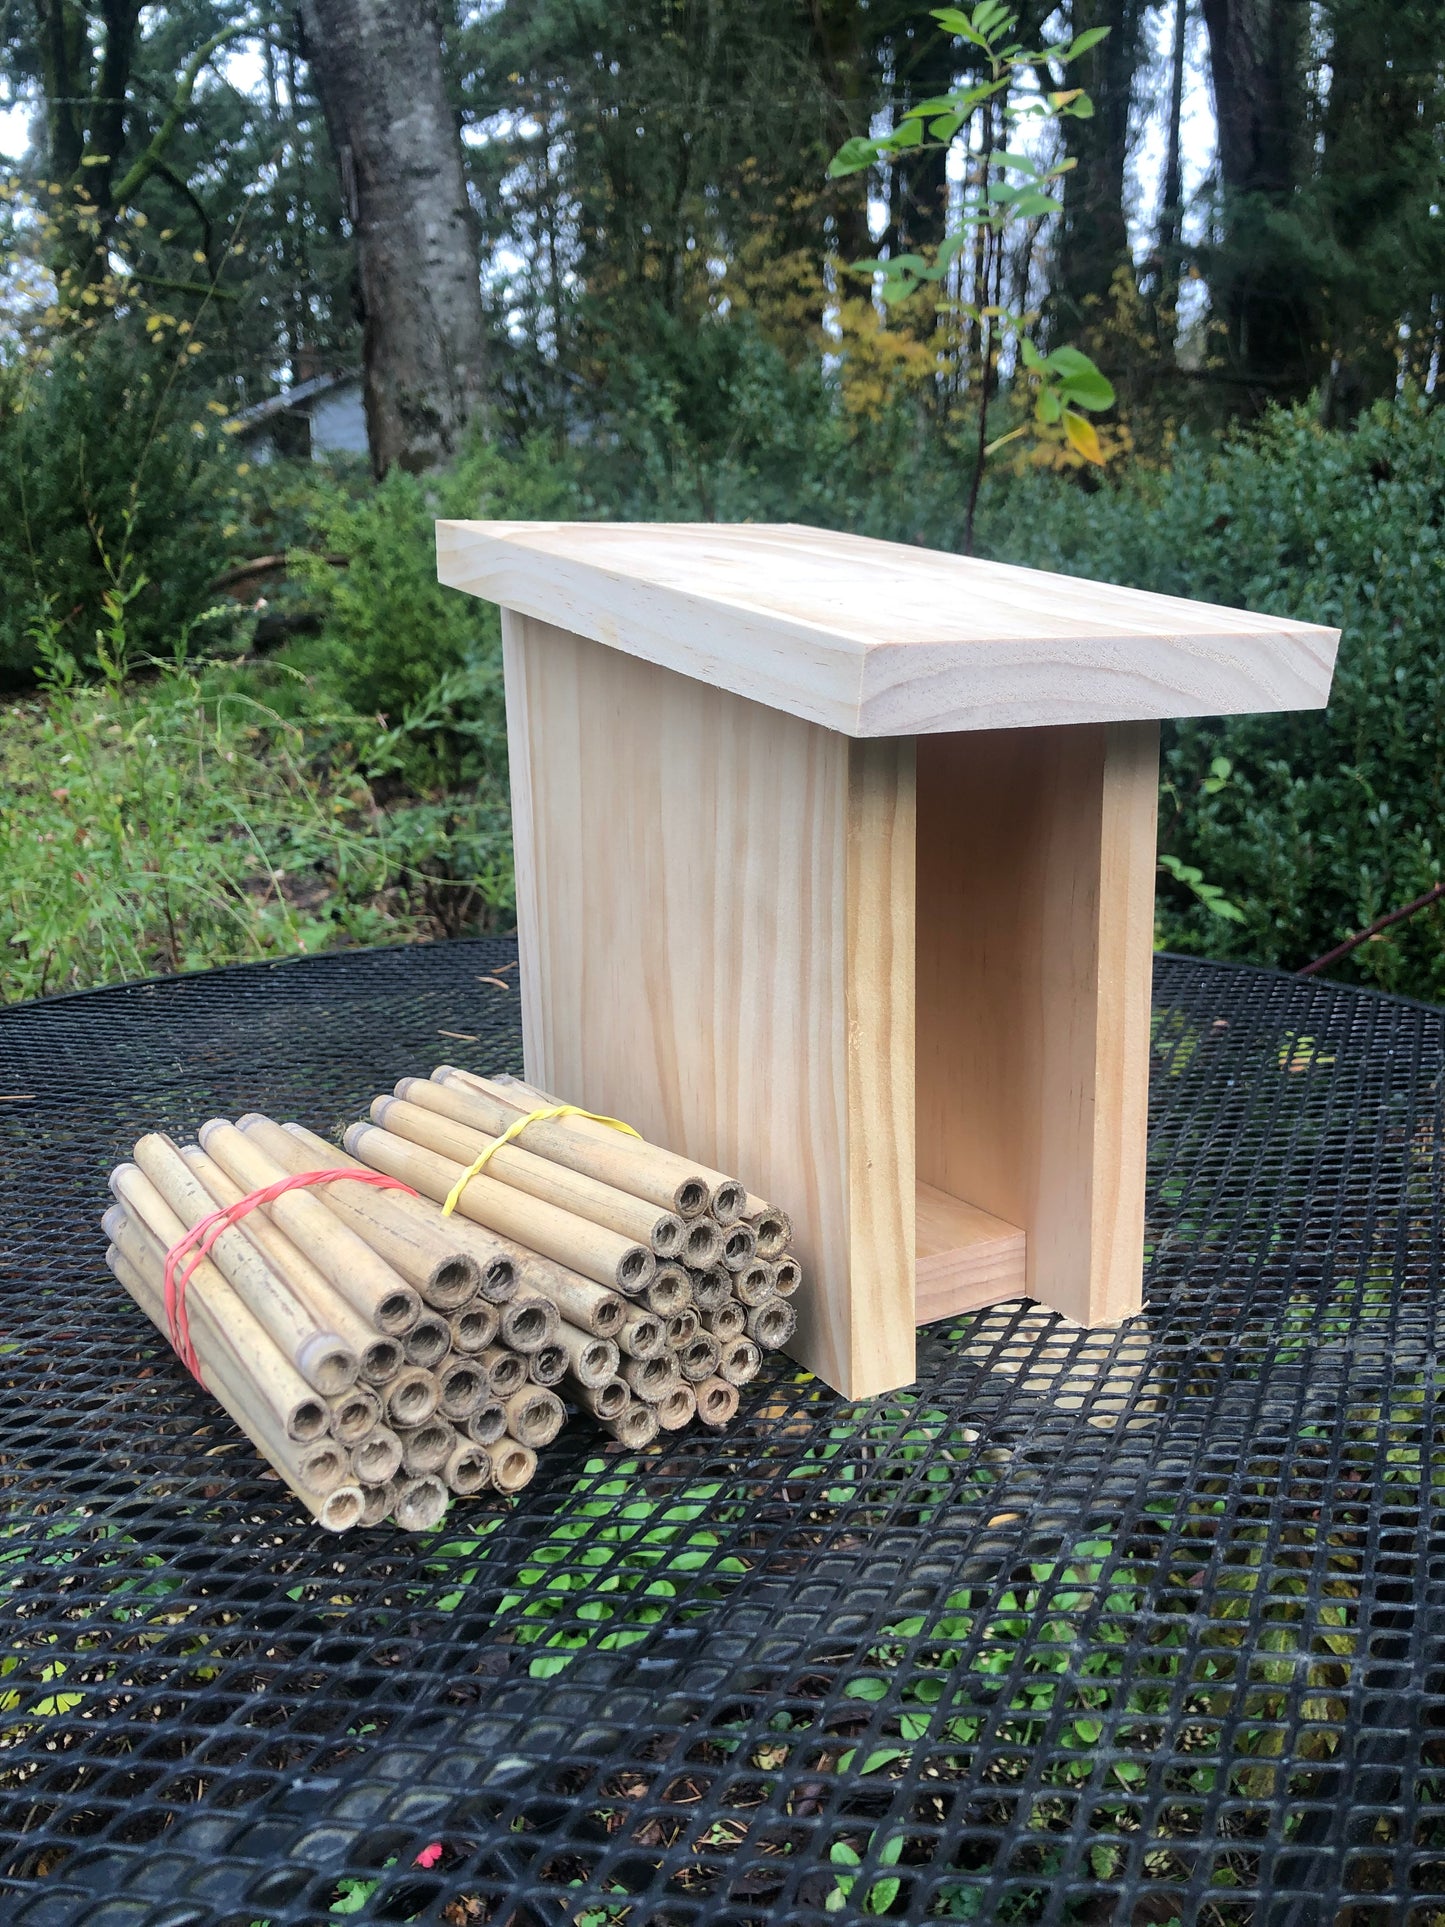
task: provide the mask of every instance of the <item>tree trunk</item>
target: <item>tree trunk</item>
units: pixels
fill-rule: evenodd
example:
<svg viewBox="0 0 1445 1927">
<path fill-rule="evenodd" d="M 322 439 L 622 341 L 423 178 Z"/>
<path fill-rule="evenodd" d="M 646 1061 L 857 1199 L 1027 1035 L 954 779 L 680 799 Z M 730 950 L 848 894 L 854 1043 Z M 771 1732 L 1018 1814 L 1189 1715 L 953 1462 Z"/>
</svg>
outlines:
<svg viewBox="0 0 1445 1927">
<path fill-rule="evenodd" d="M 415 472 L 439 465 L 455 452 L 465 428 L 483 410 L 485 341 L 476 232 L 467 196 L 459 128 L 446 94 L 439 23 L 429 0 L 301 0 L 307 58 L 334 145 L 357 245 L 368 435 L 373 467 L 379 477 L 394 464 Z"/>
<path fill-rule="evenodd" d="M 1203 0 L 1217 121 L 1219 173 L 1225 197 L 1225 241 L 1211 277 L 1215 311 L 1225 323 L 1231 359 L 1244 386 L 1257 389 L 1257 402 L 1305 394 L 1320 371 L 1319 330 L 1308 263 L 1288 246 L 1278 215 L 1288 206 L 1299 176 L 1301 135 L 1307 136 L 1304 95 L 1304 54 L 1309 10 L 1298 0 Z"/>
<path fill-rule="evenodd" d="M 1132 269 L 1126 211 L 1126 178 L 1133 85 L 1142 57 L 1143 0 L 1074 0 L 1069 22 L 1073 35 L 1098 25 L 1110 28 L 1107 37 L 1064 70 L 1054 70 L 1056 87 L 1085 89 L 1094 103 L 1092 119 L 1065 119 L 1061 123 L 1067 153 L 1077 164 L 1064 178 L 1061 230 L 1056 251 L 1055 298 L 1064 330 L 1072 339 L 1082 331 L 1086 345 L 1106 362 L 1117 362 L 1118 348 L 1110 342 L 1111 285 L 1119 268 Z"/>
<path fill-rule="evenodd" d="M 1189 0 L 1174 0 L 1169 102 L 1157 250 L 1159 263 L 1156 306 L 1160 327 L 1169 330 L 1170 360 L 1177 345 L 1178 304 L 1181 278 L 1183 201 L 1182 142 L 1182 111 L 1186 61 Z"/>
</svg>

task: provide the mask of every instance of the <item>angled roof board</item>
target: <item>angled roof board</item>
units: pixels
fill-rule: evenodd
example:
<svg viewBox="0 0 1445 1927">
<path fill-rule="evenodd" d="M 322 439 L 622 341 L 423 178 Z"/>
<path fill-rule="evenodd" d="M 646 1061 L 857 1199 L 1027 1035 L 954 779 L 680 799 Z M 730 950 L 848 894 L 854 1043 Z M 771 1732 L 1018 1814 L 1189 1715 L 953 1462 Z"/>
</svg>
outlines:
<svg viewBox="0 0 1445 1927">
<path fill-rule="evenodd" d="M 793 525 L 440 521 L 437 530 L 440 581 L 542 621 L 853 736 L 862 737 L 1317 708 L 1327 703 L 1339 632 L 1322 626 L 867 538 Z"/>
</svg>

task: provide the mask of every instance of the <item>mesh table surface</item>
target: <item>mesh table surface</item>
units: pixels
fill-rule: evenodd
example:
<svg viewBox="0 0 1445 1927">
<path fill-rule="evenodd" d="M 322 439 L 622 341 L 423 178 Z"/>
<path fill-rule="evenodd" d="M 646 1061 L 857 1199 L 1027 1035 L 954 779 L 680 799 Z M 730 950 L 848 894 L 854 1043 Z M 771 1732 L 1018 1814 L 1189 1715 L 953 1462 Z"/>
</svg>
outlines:
<svg viewBox="0 0 1445 1927">
<path fill-rule="evenodd" d="M 1442 1021 L 1437 1011 L 1317 982 L 1164 958 L 1157 966 L 1148 1311 L 1122 1330 L 1087 1334 L 1018 1304 L 930 1329 L 910 1391 L 850 1406 L 776 1359 L 724 1436 L 681 1434 L 636 1456 L 576 1420 L 517 1502 L 461 1502 L 436 1534 L 318 1532 L 122 1297 L 101 1262 L 105 1173 L 139 1133 L 260 1107 L 331 1132 L 398 1076 L 446 1059 L 478 1069 L 519 1068 L 519 1047 L 512 945 L 499 940 L 248 967 L 59 1000 L 0 1013 L 3 1275 L 0 1285 L 0 1920 L 8 1927 L 299 1927 L 347 1912 L 375 1922 L 778 1923 L 873 1913 L 1007 1922 L 1445 1925 L 1445 1415 L 1438 1358 Z"/>
</svg>

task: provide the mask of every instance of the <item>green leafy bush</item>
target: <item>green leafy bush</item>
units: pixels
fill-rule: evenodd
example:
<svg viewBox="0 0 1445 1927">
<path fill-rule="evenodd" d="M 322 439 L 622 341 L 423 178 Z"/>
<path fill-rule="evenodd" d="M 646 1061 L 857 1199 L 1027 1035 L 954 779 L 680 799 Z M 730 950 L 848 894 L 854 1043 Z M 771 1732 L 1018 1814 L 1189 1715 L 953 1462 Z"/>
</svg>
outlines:
<svg viewBox="0 0 1445 1927">
<path fill-rule="evenodd" d="M 52 621 L 67 647 L 82 660 L 90 659 L 107 592 L 125 589 L 129 630 L 138 648 L 166 650 L 208 606 L 210 585 L 227 558 L 226 526 L 235 509 L 237 456 L 214 407 L 177 379 L 174 365 L 118 328 L 88 336 L 82 345 L 58 344 L 51 357 L 0 369 L 0 684 L 21 685 L 36 667 L 36 629 Z"/>
<path fill-rule="evenodd" d="M 1160 875 L 1161 934 L 1176 949 L 1298 968 L 1439 880 L 1445 848 L 1445 417 L 1416 399 L 1375 408 L 1352 432 L 1325 431 L 1307 409 L 1279 413 L 1219 450 L 1185 440 L 1165 471 L 1131 470 L 1119 484 L 1087 493 L 1051 477 L 1026 477 L 987 497 L 983 544 L 1005 560 L 1343 627 L 1343 637 L 1328 711 L 1183 722 L 1165 731 L 1160 845 L 1177 863 Z M 1364 944 L 1330 973 L 1432 1000 L 1445 1000 L 1445 949 L 1440 910 L 1430 910 Z M 1222 917 L 1182 871 L 1189 871 L 1241 914 Z"/>
</svg>

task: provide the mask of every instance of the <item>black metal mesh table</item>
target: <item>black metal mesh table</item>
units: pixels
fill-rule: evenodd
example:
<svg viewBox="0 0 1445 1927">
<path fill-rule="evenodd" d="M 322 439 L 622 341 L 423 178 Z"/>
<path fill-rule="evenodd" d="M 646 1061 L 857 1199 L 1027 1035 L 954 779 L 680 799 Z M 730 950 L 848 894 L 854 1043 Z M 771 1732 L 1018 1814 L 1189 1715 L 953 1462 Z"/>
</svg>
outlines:
<svg viewBox="0 0 1445 1927">
<path fill-rule="evenodd" d="M 1089 1335 L 1018 1305 L 931 1329 L 913 1390 L 849 1406 L 781 1362 L 749 1390 L 736 1428 L 629 1454 L 576 1421 L 518 1502 L 462 1502 L 437 1534 L 317 1532 L 116 1290 L 100 1259 L 105 1172 L 139 1132 L 260 1106 L 331 1130 L 397 1076 L 445 1058 L 482 1069 L 519 1065 L 515 994 L 486 981 L 515 954 L 502 940 L 246 968 L 69 998 L 0 1014 L 4 1221 L 0 1351 L 0 1921 L 20 1927 L 294 1927 L 338 1918 L 457 1923 L 771 1923 L 878 1915 L 1008 1922 L 1445 1925 L 1445 1416 L 1439 1347 L 1442 1018 L 1436 1011 L 1320 983 L 1162 958 L 1156 984 L 1149 1309 L 1124 1329 Z"/>
</svg>

